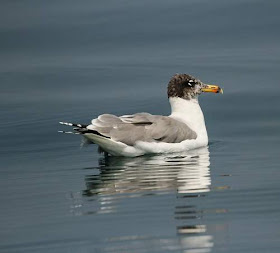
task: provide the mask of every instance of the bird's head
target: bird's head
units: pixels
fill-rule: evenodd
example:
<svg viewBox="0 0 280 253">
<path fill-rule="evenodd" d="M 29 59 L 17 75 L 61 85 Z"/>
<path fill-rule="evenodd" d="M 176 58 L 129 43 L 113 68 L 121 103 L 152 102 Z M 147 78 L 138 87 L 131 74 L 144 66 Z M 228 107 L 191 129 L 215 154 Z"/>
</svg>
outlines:
<svg viewBox="0 0 280 253">
<path fill-rule="evenodd" d="M 223 91 L 219 86 L 215 85 L 205 84 L 199 80 L 187 74 L 175 74 L 170 80 L 168 86 L 168 98 L 173 97 L 179 97 L 185 99 L 190 99 L 195 98 L 203 92 L 222 93 L 223 93 Z"/>
</svg>

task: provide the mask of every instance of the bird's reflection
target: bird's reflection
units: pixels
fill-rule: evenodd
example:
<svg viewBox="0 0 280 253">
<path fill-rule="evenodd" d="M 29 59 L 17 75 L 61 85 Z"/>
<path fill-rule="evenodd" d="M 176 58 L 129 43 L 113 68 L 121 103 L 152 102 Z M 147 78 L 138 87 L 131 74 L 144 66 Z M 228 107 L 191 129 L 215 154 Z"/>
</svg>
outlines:
<svg viewBox="0 0 280 253">
<path fill-rule="evenodd" d="M 170 238 L 166 241 L 171 244 L 163 246 L 177 247 L 184 250 L 183 252 L 210 252 L 213 245 L 213 240 L 212 235 L 207 234 L 207 226 L 201 223 L 202 211 L 198 208 L 193 200 L 206 195 L 210 190 L 211 183 L 210 170 L 210 160 L 208 147 L 190 151 L 188 153 L 148 156 L 133 158 L 107 157 L 100 160 L 99 167 L 91 170 L 94 173 L 85 177 L 86 188 L 83 192 L 83 196 L 88 200 L 87 208 L 83 200 L 82 215 L 92 214 L 97 215 L 116 213 L 127 213 L 132 205 L 127 205 L 123 208 L 123 201 L 133 198 L 142 198 L 141 200 L 147 196 L 162 195 L 167 194 L 173 198 L 173 215 L 176 225 L 177 238 Z M 158 244 L 159 250 L 163 245 L 163 240 L 154 239 L 150 239 L 152 245 Z M 150 209 L 148 205 L 142 209 Z M 117 241 L 123 238 L 113 238 Z M 171 205 L 167 203 L 168 209 Z M 138 252 L 135 248 L 133 251 Z M 132 212 L 136 212 L 133 208 Z M 161 208 L 157 211 L 161 212 Z"/>
<path fill-rule="evenodd" d="M 211 183 L 209 164 L 210 166 L 209 153 L 208 148 L 204 148 L 191 151 L 192 152 L 168 155 L 145 156 L 133 158 L 108 157 L 100 160 L 100 173 L 95 175 L 86 176 L 86 184 L 87 188 L 83 193 L 88 196 L 99 195 L 106 195 L 128 193 L 145 194 L 153 193 L 158 194 L 165 192 L 176 191 L 180 194 L 200 194 L 204 192 L 209 192 Z"/>
</svg>

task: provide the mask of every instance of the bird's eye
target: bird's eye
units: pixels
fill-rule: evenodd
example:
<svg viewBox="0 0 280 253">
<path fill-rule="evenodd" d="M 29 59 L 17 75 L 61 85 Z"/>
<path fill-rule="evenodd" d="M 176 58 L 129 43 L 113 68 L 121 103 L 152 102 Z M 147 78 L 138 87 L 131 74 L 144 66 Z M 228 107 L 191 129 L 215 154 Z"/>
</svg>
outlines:
<svg viewBox="0 0 280 253">
<path fill-rule="evenodd" d="M 195 81 L 191 79 L 192 80 L 189 80 L 187 84 L 189 85 L 187 86 L 193 87 L 195 85 Z"/>
</svg>

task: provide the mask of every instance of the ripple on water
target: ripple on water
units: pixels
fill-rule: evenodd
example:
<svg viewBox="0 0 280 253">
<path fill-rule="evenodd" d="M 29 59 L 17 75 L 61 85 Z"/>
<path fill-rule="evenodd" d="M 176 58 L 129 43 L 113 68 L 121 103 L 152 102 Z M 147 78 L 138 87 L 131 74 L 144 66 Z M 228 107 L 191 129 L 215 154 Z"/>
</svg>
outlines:
<svg viewBox="0 0 280 253">
<path fill-rule="evenodd" d="M 222 208 L 201 207 L 195 199 L 207 198 L 208 194 L 211 190 L 210 158 L 208 147 L 182 154 L 146 156 L 134 158 L 109 157 L 100 160 L 98 168 L 86 169 L 93 172 L 85 177 L 86 190 L 71 195 L 72 203 L 71 212 L 75 215 L 81 216 L 88 215 L 111 217 L 115 219 L 133 220 L 137 225 L 137 220 L 149 220 L 153 222 L 158 219 L 165 223 L 166 216 L 161 217 L 161 213 L 167 212 L 169 221 L 174 226 L 173 233 L 168 235 L 158 232 L 158 236 L 153 234 L 147 235 L 141 234 L 105 238 L 111 244 L 100 252 L 146 252 L 152 247 L 154 252 L 185 250 L 184 252 L 210 252 L 214 244 L 213 236 L 207 231 L 213 229 L 213 225 L 203 224 L 204 215 L 215 215 L 228 212 Z"/>
</svg>

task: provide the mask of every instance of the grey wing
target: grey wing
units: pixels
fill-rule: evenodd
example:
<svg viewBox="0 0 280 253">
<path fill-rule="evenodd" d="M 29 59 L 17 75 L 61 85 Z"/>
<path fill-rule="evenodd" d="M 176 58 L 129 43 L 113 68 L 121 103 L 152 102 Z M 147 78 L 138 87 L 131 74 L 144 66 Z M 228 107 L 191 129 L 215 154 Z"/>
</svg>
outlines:
<svg viewBox="0 0 280 253">
<path fill-rule="evenodd" d="M 147 128 L 147 132 L 150 134 L 153 140 L 169 143 L 179 143 L 185 140 L 197 139 L 197 134 L 184 123 L 166 116 L 155 116 L 157 117 L 154 123 Z"/>
<path fill-rule="evenodd" d="M 92 124 L 86 128 L 91 129 L 97 131 L 101 134 L 105 136 L 109 137 L 116 141 L 119 141 L 132 146 L 138 141 L 156 142 L 178 143 L 188 139 L 195 139 L 197 136 L 195 132 L 190 129 L 187 125 L 181 122 L 166 116 L 152 115 L 148 113 L 138 113 L 133 115 L 126 115 L 119 117 L 109 114 L 105 114 L 101 115 L 96 119 L 92 120 Z"/>
</svg>

